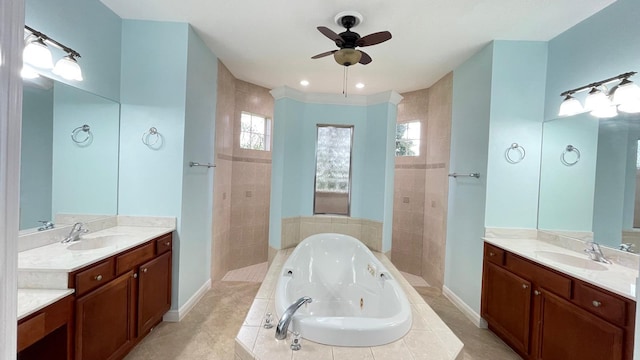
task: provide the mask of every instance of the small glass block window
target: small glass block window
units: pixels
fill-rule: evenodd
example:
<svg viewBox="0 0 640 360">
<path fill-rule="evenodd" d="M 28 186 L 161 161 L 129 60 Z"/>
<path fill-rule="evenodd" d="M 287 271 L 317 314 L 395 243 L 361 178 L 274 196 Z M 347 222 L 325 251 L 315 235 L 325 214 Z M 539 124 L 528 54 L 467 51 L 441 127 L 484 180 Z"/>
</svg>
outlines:
<svg viewBox="0 0 640 360">
<path fill-rule="evenodd" d="M 420 150 L 420 143 L 421 125 L 420 121 L 412 121 L 414 122 L 398 123 L 396 129 L 396 145 L 395 156 L 419 156 Z"/>
<path fill-rule="evenodd" d="M 241 112 L 241 119 L 240 147 L 245 149 L 269 151 L 270 150 L 271 134 L 271 119 L 258 115 L 245 112 Z"/>
</svg>

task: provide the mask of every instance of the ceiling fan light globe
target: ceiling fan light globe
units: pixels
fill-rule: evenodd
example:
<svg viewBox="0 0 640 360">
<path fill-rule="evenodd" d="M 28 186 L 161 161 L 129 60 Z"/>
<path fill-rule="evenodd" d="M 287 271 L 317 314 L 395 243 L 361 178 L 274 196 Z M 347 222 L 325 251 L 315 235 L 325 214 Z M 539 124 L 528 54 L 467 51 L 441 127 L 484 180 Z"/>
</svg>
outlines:
<svg viewBox="0 0 640 360">
<path fill-rule="evenodd" d="M 359 62 L 363 54 L 359 51 L 354 49 L 345 48 L 338 51 L 334 53 L 334 58 L 337 63 L 344 66 L 348 66 L 353 65 Z"/>
</svg>

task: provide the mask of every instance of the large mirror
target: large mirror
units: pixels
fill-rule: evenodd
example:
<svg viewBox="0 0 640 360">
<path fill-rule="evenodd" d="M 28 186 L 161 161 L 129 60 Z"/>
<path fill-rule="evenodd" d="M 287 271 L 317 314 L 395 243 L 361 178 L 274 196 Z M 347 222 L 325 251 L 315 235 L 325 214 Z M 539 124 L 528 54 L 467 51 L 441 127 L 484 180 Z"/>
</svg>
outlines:
<svg viewBox="0 0 640 360">
<path fill-rule="evenodd" d="M 350 215 L 351 161 L 353 126 L 325 125 L 317 125 L 316 159 L 316 169 L 314 199 L 314 214 Z"/>
<path fill-rule="evenodd" d="M 112 215 L 117 213 L 119 126 L 119 103 L 41 76 L 37 80 L 24 80 L 21 157 L 20 204 L 20 230 L 41 227 L 40 221 L 54 220 L 57 214 L 75 214 Z"/>
<path fill-rule="evenodd" d="M 538 229 L 562 233 L 568 236 L 583 239 L 592 239 L 603 245 L 616 248 L 622 243 L 633 243 L 640 244 L 640 221 L 633 220 L 640 217 L 640 210 L 636 211 L 640 191 L 637 191 L 638 182 L 638 141 L 640 137 L 640 114 L 622 114 L 610 119 L 599 119 L 587 114 L 578 115 L 546 122 L 543 126 L 543 136 L 538 223 Z M 634 251 L 640 250 L 637 244 Z"/>
</svg>

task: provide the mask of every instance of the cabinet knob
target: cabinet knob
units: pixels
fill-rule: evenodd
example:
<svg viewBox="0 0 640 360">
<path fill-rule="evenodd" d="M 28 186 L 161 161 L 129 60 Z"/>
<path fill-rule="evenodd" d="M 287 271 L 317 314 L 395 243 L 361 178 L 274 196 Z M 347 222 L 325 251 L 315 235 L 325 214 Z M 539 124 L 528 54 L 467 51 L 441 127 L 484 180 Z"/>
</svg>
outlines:
<svg viewBox="0 0 640 360">
<path fill-rule="evenodd" d="M 526 288 L 530 287 L 526 284 L 522 284 L 522 288 L 524 289 L 528 289 Z"/>
<path fill-rule="evenodd" d="M 138 276 L 137 272 L 136 274 L 135 272 L 133 275 L 133 278 L 137 278 Z"/>
<path fill-rule="evenodd" d="M 541 293 L 539 290 L 534 290 L 534 295 L 539 296 Z"/>
<path fill-rule="evenodd" d="M 170 242 L 167 241 L 165 244 L 166 246 L 170 246 Z"/>
<path fill-rule="evenodd" d="M 143 273 L 146 273 L 148 270 L 148 268 L 144 268 L 142 269 Z"/>
<path fill-rule="evenodd" d="M 490 256 L 492 257 L 496 255 L 495 254 L 494 252 L 490 252 L 489 255 Z"/>
<path fill-rule="evenodd" d="M 103 279 L 102 275 L 98 274 L 100 275 L 98 275 L 94 277 L 96 279 L 94 280 L 101 281 Z"/>
<path fill-rule="evenodd" d="M 599 307 L 601 306 L 601 302 L 596 300 L 594 300 L 593 302 L 592 300 L 592 305 L 595 307 Z"/>
</svg>

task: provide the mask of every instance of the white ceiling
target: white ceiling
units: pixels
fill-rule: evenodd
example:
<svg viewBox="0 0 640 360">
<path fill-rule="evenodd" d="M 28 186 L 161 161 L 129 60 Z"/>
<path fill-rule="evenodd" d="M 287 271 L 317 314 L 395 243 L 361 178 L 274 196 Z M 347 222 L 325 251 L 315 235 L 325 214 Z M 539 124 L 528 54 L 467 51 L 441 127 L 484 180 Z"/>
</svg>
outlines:
<svg viewBox="0 0 640 360">
<path fill-rule="evenodd" d="M 311 56 L 336 48 L 334 43 L 317 31 L 316 26 L 326 26 L 338 33 L 344 31 L 334 21 L 334 16 L 341 11 L 352 10 L 360 12 L 364 18 L 363 23 L 352 30 L 363 36 L 376 31 L 389 30 L 394 38 L 384 43 L 363 48 L 373 59 L 372 64 L 349 66 L 349 92 L 353 94 L 370 94 L 388 90 L 404 92 L 426 88 L 451 71 L 492 40 L 530 40 L 547 41 L 610 4 L 616 0 L 366 0 L 271 0 L 100 0 L 122 18 L 187 22 L 191 24 L 213 52 L 237 78 L 272 89 L 284 85 L 307 92 L 342 93 L 343 69 L 330 56 L 312 61 Z M 355 82 L 364 82 L 365 89 L 354 88 Z M 298 83 L 304 78 L 311 84 L 305 88 Z"/>
</svg>

